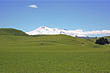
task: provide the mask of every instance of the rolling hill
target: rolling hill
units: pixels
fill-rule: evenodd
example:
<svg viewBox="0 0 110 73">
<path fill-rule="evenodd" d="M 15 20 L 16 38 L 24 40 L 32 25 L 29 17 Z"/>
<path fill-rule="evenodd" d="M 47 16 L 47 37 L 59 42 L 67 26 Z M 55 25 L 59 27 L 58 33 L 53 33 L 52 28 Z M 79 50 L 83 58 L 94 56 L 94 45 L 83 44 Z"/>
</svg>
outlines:
<svg viewBox="0 0 110 73">
<path fill-rule="evenodd" d="M 2 48 L 3 48 L 5 49 L 0 49 L 0 51 L 9 51 L 7 52 L 11 51 L 9 52 L 13 51 L 16 52 L 14 51 L 19 52 L 28 52 L 43 51 L 53 51 L 51 52 L 60 51 L 77 51 L 79 50 L 83 52 L 84 51 L 95 51 L 93 50 L 94 48 L 96 52 L 97 49 L 99 51 L 100 46 L 101 47 L 100 52 L 101 50 L 102 49 L 106 46 L 102 46 L 95 44 L 95 39 L 88 39 L 78 38 L 66 35 L 61 34 L 59 35 L 33 35 L 25 36 L 23 35 L 27 35 L 21 31 L 16 30 L 12 29 L 7 29 L 5 30 L 4 28 L 5 33 L 4 31 L 5 35 L 3 34 L 0 35 L 0 39 L 1 41 L 0 43 Z M 20 36 L 15 36 L 18 35 Z M 9 30 L 11 31 L 8 31 Z"/>
<path fill-rule="evenodd" d="M 30 36 L 23 36 L 26 35 L 24 32 L 18 30 L 12 29 L 0 29 L 1 30 L 0 33 L 0 73 L 109 73 L 110 71 L 110 45 L 98 45 L 94 43 L 95 41 L 95 39 L 89 39 L 77 38 L 66 35 L 38 35 L 34 36 L 28 35 Z M 18 35 L 20 36 L 15 36 Z"/>
<path fill-rule="evenodd" d="M 33 52 L 38 51 L 63 51 L 61 50 L 65 51 L 63 50 L 70 51 L 79 51 L 77 50 L 84 51 L 95 51 L 93 50 L 94 48 L 96 52 L 97 49 L 99 52 L 99 48 L 101 48 L 100 51 L 105 47 L 109 47 L 108 45 L 102 46 L 95 44 L 95 39 L 88 39 L 78 38 L 62 34 L 54 35 L 30 35 L 26 36 L 28 35 L 22 31 L 10 28 L 2 28 L 4 29 L 0 29 L 0 38 L 1 42 L 0 43 L 2 48 L 3 48 L 5 49 L 0 49 L 0 51 L 15 51 L 19 52 L 19 51 L 21 52 L 22 51 L 26 52 L 25 51 L 29 52 L 29 51 Z M 8 49 L 10 50 L 7 50 Z"/>
<path fill-rule="evenodd" d="M 20 30 L 18 30 L 11 28 L 0 28 L 0 35 L 12 35 L 23 36 L 27 35 L 27 34 Z"/>
</svg>

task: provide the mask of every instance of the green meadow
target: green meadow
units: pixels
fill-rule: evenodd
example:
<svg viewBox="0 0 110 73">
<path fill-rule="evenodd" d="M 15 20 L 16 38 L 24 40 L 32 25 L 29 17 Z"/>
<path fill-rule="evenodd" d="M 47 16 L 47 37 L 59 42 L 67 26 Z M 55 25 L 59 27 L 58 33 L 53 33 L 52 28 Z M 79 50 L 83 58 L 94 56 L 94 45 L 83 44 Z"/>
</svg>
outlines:
<svg viewBox="0 0 110 73">
<path fill-rule="evenodd" d="M 0 29 L 0 73 L 110 73 L 110 45 L 99 45 L 95 44 L 95 40 L 97 39 L 85 39 L 77 38 L 65 35 L 47 35 L 29 36 L 24 33 L 24 32 L 16 30 L 17 29 Z"/>
</svg>

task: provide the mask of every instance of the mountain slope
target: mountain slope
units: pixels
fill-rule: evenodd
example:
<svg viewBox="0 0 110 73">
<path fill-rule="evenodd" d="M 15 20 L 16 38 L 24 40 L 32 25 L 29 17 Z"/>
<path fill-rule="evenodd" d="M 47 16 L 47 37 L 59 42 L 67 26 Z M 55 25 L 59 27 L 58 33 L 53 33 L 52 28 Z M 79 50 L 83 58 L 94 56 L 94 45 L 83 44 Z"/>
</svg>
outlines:
<svg viewBox="0 0 110 73">
<path fill-rule="evenodd" d="M 0 35 L 12 35 L 23 36 L 27 35 L 27 34 L 20 30 L 18 30 L 11 28 L 0 28 Z"/>
<path fill-rule="evenodd" d="M 80 33 L 81 32 L 83 31 L 81 30 L 73 30 L 75 31 L 71 30 L 68 30 L 55 28 L 51 28 L 44 26 L 42 26 L 32 31 L 28 32 L 26 32 L 27 34 L 32 35 L 50 35 L 63 34 L 75 37 L 76 36 L 83 37 L 86 36 Z"/>
<path fill-rule="evenodd" d="M 0 51 L 6 51 L 10 52 L 8 51 L 13 52 L 13 51 L 22 52 L 33 52 L 38 51 L 36 52 L 41 51 L 53 51 L 51 52 L 59 51 L 57 52 L 61 51 L 65 51 L 63 52 L 70 51 L 75 51 L 82 50 L 82 52 L 85 51 L 91 51 L 89 50 L 95 51 L 92 49 L 97 49 L 97 51 L 99 47 L 100 49 L 100 45 L 96 45 L 94 42 L 94 40 L 90 39 L 85 39 L 77 38 L 65 35 L 48 35 L 42 36 L 44 35 L 36 36 L 18 36 L 0 35 L 0 37 L 1 43 L 0 41 L 1 47 Z M 5 49 L 2 49 L 3 48 Z"/>
</svg>

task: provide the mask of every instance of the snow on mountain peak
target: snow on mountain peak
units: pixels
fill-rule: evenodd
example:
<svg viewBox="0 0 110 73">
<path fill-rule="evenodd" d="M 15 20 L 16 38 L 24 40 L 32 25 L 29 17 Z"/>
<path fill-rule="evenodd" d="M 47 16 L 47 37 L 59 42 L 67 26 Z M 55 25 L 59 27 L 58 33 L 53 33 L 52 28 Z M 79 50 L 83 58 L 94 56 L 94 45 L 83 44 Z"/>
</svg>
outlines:
<svg viewBox="0 0 110 73">
<path fill-rule="evenodd" d="M 25 32 L 30 35 L 52 35 L 63 34 L 73 36 L 86 36 L 79 33 L 84 31 L 82 30 L 73 30 L 75 31 L 71 30 L 67 30 L 55 28 L 50 28 L 46 26 L 42 26 L 32 31 L 28 32 Z"/>
<path fill-rule="evenodd" d="M 100 35 L 106 35 L 110 34 L 110 30 L 102 30 L 88 31 L 84 32 L 84 31 L 80 29 L 78 30 L 68 30 L 55 28 L 51 28 L 44 26 L 42 26 L 32 31 L 28 32 L 26 32 L 27 34 L 32 35 L 51 35 L 62 34 L 69 35 L 75 37 L 75 36 L 80 37 L 94 36 L 95 34 L 95 36 Z"/>
<path fill-rule="evenodd" d="M 48 27 L 46 26 L 40 26 L 40 27 L 36 29 L 48 29 Z"/>
</svg>

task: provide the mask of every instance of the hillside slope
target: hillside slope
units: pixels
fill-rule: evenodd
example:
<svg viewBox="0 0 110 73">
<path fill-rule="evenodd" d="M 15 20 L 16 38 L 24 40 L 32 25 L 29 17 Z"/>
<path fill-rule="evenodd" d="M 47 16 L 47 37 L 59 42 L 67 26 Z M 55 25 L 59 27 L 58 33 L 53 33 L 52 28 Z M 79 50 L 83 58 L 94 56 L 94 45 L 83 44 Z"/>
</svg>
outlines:
<svg viewBox="0 0 110 73">
<path fill-rule="evenodd" d="M 47 35 L 43 36 L 44 35 L 40 36 L 20 36 L 4 35 L 0 35 L 0 42 L 1 48 L 0 46 L 0 51 L 6 51 L 10 52 L 14 51 L 19 52 L 33 52 L 38 51 L 36 52 L 41 51 L 49 51 L 53 52 L 58 51 L 65 51 L 63 52 L 70 51 L 82 51 L 80 52 L 87 51 L 95 51 L 93 50 L 102 51 L 100 50 L 104 48 L 105 47 L 107 47 L 106 48 L 110 46 L 106 46 L 107 45 L 103 46 L 97 45 L 93 42 L 95 41 L 91 39 L 87 39 L 75 38 L 70 36 L 64 35 L 49 35 L 45 36 Z M 107 49 L 103 49 L 105 50 Z"/>
<path fill-rule="evenodd" d="M 45 35 L 27 36 L 23 36 L 5 35 L 0 35 L 0 73 L 110 73 L 110 45 L 98 45 L 94 43 L 95 41 L 95 39 L 85 39 L 77 38 L 65 35 Z"/>
<path fill-rule="evenodd" d="M 18 30 L 11 28 L 0 28 L 0 35 L 15 35 L 19 36 L 17 35 L 22 36 L 27 35 L 27 34 L 20 30 Z"/>
</svg>

